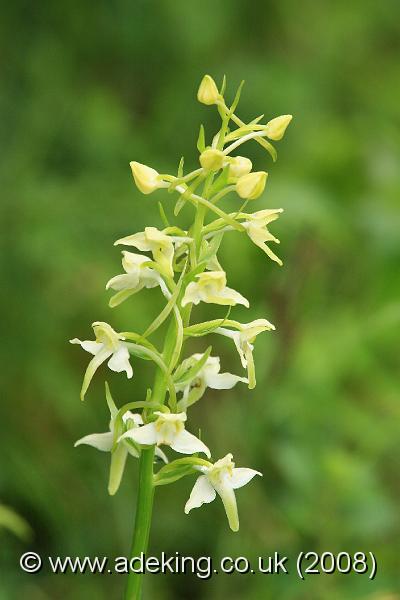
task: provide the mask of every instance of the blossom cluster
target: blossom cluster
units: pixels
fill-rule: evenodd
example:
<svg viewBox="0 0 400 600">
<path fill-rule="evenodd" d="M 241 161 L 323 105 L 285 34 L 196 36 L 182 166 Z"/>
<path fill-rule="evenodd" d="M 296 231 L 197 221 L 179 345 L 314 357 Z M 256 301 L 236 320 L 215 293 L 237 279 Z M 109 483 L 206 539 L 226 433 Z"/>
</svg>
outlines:
<svg viewBox="0 0 400 600">
<path fill-rule="evenodd" d="M 220 90 L 212 78 L 206 74 L 200 85 L 197 97 L 202 104 L 216 106 L 221 117 L 221 128 L 207 146 L 203 126 L 198 137 L 199 167 L 185 175 L 183 158 L 179 165 L 177 175 L 161 174 L 153 168 L 134 161 L 130 164 L 136 187 L 146 196 L 163 187 L 171 194 L 178 194 L 174 209 L 176 216 L 186 204 L 194 207 L 194 221 L 187 231 L 169 223 L 162 206 L 160 210 L 165 227 L 161 229 L 148 225 L 143 231 L 119 238 L 114 244 L 122 247 L 122 273 L 111 278 L 105 286 L 114 292 L 109 302 L 110 307 L 115 308 L 143 289 L 158 288 L 165 300 L 164 309 L 144 332 L 117 332 L 106 322 L 93 322 L 94 340 L 71 340 L 93 356 L 86 370 L 81 391 L 81 399 L 85 397 L 92 379 L 101 364 L 106 362 L 110 370 L 133 378 L 132 358 L 154 361 L 162 383 L 148 392 L 145 400 L 126 404 L 118 409 L 106 383 L 106 397 L 110 413 L 109 431 L 88 435 L 77 441 L 75 445 L 86 444 L 111 454 L 109 491 L 112 495 L 118 490 L 128 455 L 138 459 L 144 448 L 155 447 L 155 456 L 164 463 L 153 476 L 153 485 L 164 485 L 191 474 L 200 473 L 185 507 L 185 513 L 212 501 L 218 494 L 222 500 L 231 530 L 238 531 L 239 521 L 234 490 L 247 484 L 259 472 L 249 468 L 236 468 L 231 453 L 211 463 L 211 452 L 204 441 L 187 430 L 188 409 L 203 397 L 207 389 L 228 390 L 241 383 L 252 389 L 256 384 L 255 366 L 253 356 L 254 342 L 261 333 L 274 330 L 274 325 L 262 317 L 243 324 L 230 318 L 230 308 L 240 304 L 249 309 L 250 303 L 240 292 L 228 286 L 226 273 L 217 256 L 224 234 L 236 231 L 245 235 L 279 266 L 283 263 L 270 246 L 280 242 L 269 230 L 269 225 L 281 216 L 282 208 L 246 212 L 247 204 L 262 196 L 269 173 L 254 170 L 250 158 L 231 154 L 249 140 L 257 141 L 276 161 L 276 151 L 270 141 L 281 140 L 292 116 L 283 114 L 262 125 L 263 115 L 245 124 L 235 113 L 241 91 L 240 87 L 231 106 L 225 103 L 225 80 Z M 203 337 L 210 334 L 231 338 L 245 372 L 239 375 L 221 371 L 221 358 L 211 354 L 211 347 L 183 359 L 185 341 L 191 337 Z M 191 324 L 192 308 L 201 303 L 224 306 L 229 310 L 224 317 Z M 159 351 L 148 338 L 166 322 L 170 322 L 164 348 Z M 220 200 L 234 193 L 242 203 L 232 213 L 220 208 Z M 169 462 L 160 446 L 166 446 L 187 457 Z M 199 457 L 203 453 L 208 460 Z"/>
</svg>

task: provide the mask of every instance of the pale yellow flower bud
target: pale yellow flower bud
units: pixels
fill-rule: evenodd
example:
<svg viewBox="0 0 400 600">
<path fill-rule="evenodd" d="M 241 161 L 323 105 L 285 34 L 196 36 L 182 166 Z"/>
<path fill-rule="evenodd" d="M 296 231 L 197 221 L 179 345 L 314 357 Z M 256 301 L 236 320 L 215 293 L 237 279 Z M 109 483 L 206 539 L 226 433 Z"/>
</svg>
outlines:
<svg viewBox="0 0 400 600">
<path fill-rule="evenodd" d="M 200 156 L 200 163 L 203 168 L 207 171 L 216 171 L 222 168 L 224 161 L 226 158 L 222 151 L 217 149 L 209 148 L 204 151 Z"/>
<path fill-rule="evenodd" d="M 211 76 L 205 75 L 202 80 L 198 90 L 197 97 L 198 101 L 204 104 L 208 105 L 212 105 L 216 103 L 221 99 L 218 89 L 215 82 Z"/>
<path fill-rule="evenodd" d="M 236 184 L 236 191 L 239 196 L 244 199 L 251 200 L 257 199 L 261 195 L 264 190 L 268 175 L 269 174 L 263 171 L 258 172 L 253 172 L 243 176 L 239 178 Z"/>
<path fill-rule="evenodd" d="M 140 191 L 144 194 L 149 194 L 161 187 L 164 187 L 162 182 L 159 178 L 159 173 L 155 169 L 134 161 L 131 161 L 130 165 L 132 172 L 136 185 Z"/>
<path fill-rule="evenodd" d="M 267 123 L 266 128 L 266 133 L 268 138 L 276 141 L 281 140 L 283 136 L 287 127 L 292 119 L 292 115 L 283 115 L 273 119 Z"/>
<path fill-rule="evenodd" d="M 241 177 L 250 173 L 252 168 L 252 164 L 251 160 L 245 157 L 237 156 L 231 159 L 230 163 L 229 172 L 230 176 L 237 178 Z"/>
</svg>

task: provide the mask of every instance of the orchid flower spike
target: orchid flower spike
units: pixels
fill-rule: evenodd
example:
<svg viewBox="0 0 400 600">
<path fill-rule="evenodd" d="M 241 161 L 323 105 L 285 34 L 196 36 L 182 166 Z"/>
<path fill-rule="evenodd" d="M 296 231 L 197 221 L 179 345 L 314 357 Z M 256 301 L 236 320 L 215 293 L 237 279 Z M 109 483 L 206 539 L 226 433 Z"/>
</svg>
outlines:
<svg viewBox="0 0 400 600">
<path fill-rule="evenodd" d="M 197 281 L 189 283 L 186 289 L 182 302 L 182 306 L 192 303 L 196 305 L 202 302 L 232 306 L 237 304 L 241 304 L 249 308 L 249 301 L 236 291 L 226 286 L 226 273 L 223 271 L 209 271 L 196 275 Z"/>
<path fill-rule="evenodd" d="M 203 395 L 207 388 L 216 389 L 231 389 L 239 382 L 249 383 L 247 379 L 230 373 L 220 373 L 220 358 L 216 356 L 209 356 L 205 363 L 193 377 L 186 378 L 183 376 L 175 385 L 177 392 L 183 392 L 182 400 L 177 405 L 185 409 L 199 400 Z M 204 354 L 196 353 L 184 361 L 181 366 L 181 371 L 189 373 L 191 368 L 203 358 Z"/>
<path fill-rule="evenodd" d="M 275 261 L 278 265 L 282 266 L 283 264 L 282 260 L 274 253 L 266 243 L 272 241 L 279 244 L 281 242 L 270 233 L 267 227 L 268 224 L 278 219 L 280 213 L 283 212 L 283 209 L 266 209 L 248 215 L 246 220 L 241 223 L 245 228 L 250 239 L 268 255 L 271 260 Z"/>
<path fill-rule="evenodd" d="M 109 301 L 109 307 L 115 307 L 132 295 L 144 288 L 152 288 L 159 285 L 165 296 L 169 298 L 170 294 L 166 285 L 158 272 L 149 266 L 149 258 L 139 254 L 126 251 L 122 251 L 122 265 L 125 271 L 125 274 L 118 275 L 109 280 L 106 285 L 106 289 L 118 290 L 116 294 Z"/>
<path fill-rule="evenodd" d="M 73 344 L 80 344 L 83 349 L 94 355 L 87 368 L 85 373 L 81 390 L 81 400 L 84 399 L 86 392 L 95 373 L 99 366 L 108 359 L 108 367 L 115 372 L 126 372 L 128 379 L 132 378 L 133 374 L 132 368 L 129 361 L 129 352 L 122 335 L 117 333 L 110 325 L 104 322 L 94 322 L 92 325 L 96 339 L 95 341 L 86 340 L 82 341 L 76 338 L 69 341 Z"/>
<path fill-rule="evenodd" d="M 182 244 L 192 241 L 190 237 L 168 235 L 154 227 L 146 227 L 144 232 L 141 232 L 127 236 L 116 241 L 113 245 L 120 245 L 132 246 L 141 251 L 148 252 L 152 252 L 154 260 L 159 266 L 161 271 L 168 277 L 173 277 L 173 266 L 174 246 L 177 247 Z"/>
<path fill-rule="evenodd" d="M 240 329 L 237 331 L 222 327 L 216 328 L 214 332 L 230 338 L 233 340 L 240 357 L 243 368 L 247 368 L 249 389 L 253 389 L 256 385 L 255 370 L 253 355 L 253 347 L 252 343 L 259 334 L 266 331 L 275 330 L 275 326 L 265 319 L 258 319 L 246 324 L 240 324 Z"/>
<path fill-rule="evenodd" d="M 199 508 L 202 504 L 212 502 L 218 494 L 222 500 L 231 530 L 235 532 L 239 531 L 239 520 L 236 499 L 234 490 L 244 486 L 248 483 L 257 475 L 263 476 L 260 472 L 249 468 L 235 468 L 232 454 L 229 453 L 223 458 L 217 461 L 209 467 L 203 466 L 196 467 L 203 473 L 197 480 L 193 488 L 188 501 L 185 506 L 185 513 L 187 514 L 194 508 Z"/>
<path fill-rule="evenodd" d="M 177 413 L 166 413 L 155 411 L 154 414 L 158 417 L 156 421 L 150 423 L 143 426 L 138 429 L 130 429 L 118 439 L 130 439 L 141 445 L 168 445 L 177 452 L 184 454 L 190 454 L 198 452 L 203 452 L 210 458 L 210 452 L 208 448 L 202 441 L 192 434 L 185 430 L 185 423 L 187 416 L 185 412 Z"/>
<path fill-rule="evenodd" d="M 135 182 L 135 183 L 138 188 L 142 193 L 147 195 L 160 188 L 167 187 L 170 185 L 162 180 L 158 172 L 154 169 L 143 164 L 139 163 L 135 161 L 131 161 L 130 165 Z"/>
<path fill-rule="evenodd" d="M 106 398 L 110 413 L 109 431 L 104 433 L 96 433 L 87 435 L 78 440 L 74 445 L 76 447 L 83 444 L 91 446 L 103 452 L 111 452 L 111 462 L 108 489 L 110 495 L 114 495 L 118 491 L 122 478 L 128 454 L 136 458 L 140 456 L 140 448 L 131 440 L 115 441 L 118 435 L 117 426 L 117 420 L 118 410 L 112 398 L 107 383 L 106 385 Z M 122 416 L 120 433 L 136 428 L 144 424 L 141 415 L 126 411 Z M 156 451 L 158 455 L 164 462 L 168 462 L 167 456 L 157 447 Z"/>
</svg>

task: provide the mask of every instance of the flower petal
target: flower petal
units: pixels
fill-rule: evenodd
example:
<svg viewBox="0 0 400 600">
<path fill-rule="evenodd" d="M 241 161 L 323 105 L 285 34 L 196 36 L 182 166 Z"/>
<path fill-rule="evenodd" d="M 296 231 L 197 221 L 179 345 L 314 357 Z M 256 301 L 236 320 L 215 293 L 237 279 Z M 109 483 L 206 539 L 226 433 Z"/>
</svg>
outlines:
<svg viewBox="0 0 400 600">
<path fill-rule="evenodd" d="M 143 425 L 143 420 L 141 415 L 137 413 L 132 413 L 132 412 L 128 410 L 123 414 L 122 419 L 124 423 L 129 425 L 129 420 L 133 420 L 134 426 L 139 426 Z"/>
<path fill-rule="evenodd" d="M 82 341 L 77 338 L 75 338 L 71 340 L 70 339 L 70 343 L 75 344 L 79 344 L 86 351 L 94 355 L 96 355 L 103 346 L 103 344 L 95 341 L 92 341 L 88 340 Z"/>
<path fill-rule="evenodd" d="M 169 446 L 176 451 L 183 454 L 192 454 L 198 452 L 204 452 L 209 459 L 211 454 L 209 449 L 202 441 L 192 434 L 185 430 L 182 430 L 175 436 Z"/>
<path fill-rule="evenodd" d="M 110 451 L 113 445 L 113 436 L 112 432 L 107 432 L 105 433 L 96 433 L 87 435 L 75 442 L 74 447 L 76 447 L 82 444 L 88 445 L 93 447 L 101 451 L 108 452 Z"/>
<path fill-rule="evenodd" d="M 148 241 L 146 237 L 145 232 L 141 232 L 126 236 L 114 242 L 114 245 L 120 245 L 120 244 L 134 247 L 141 251 L 147 251 L 151 250 L 151 245 Z"/>
<path fill-rule="evenodd" d="M 184 296 L 181 302 L 182 307 L 186 306 L 188 304 L 192 303 L 196 305 L 202 300 L 201 295 L 200 295 L 198 286 L 196 282 L 190 282 L 186 288 Z"/>
<path fill-rule="evenodd" d="M 231 301 L 234 304 L 241 304 L 248 308 L 249 308 L 249 301 L 243 296 L 239 293 L 233 289 L 228 287 L 226 287 L 220 293 L 221 297 Z"/>
<path fill-rule="evenodd" d="M 129 352 L 126 346 L 121 344 L 117 351 L 113 353 L 113 354 L 108 362 L 108 366 L 112 371 L 117 372 L 121 372 L 125 371 L 127 375 L 128 379 L 132 377 L 133 373 L 132 368 L 129 361 Z"/>
<path fill-rule="evenodd" d="M 136 442 L 142 445 L 152 445 L 156 443 L 157 439 L 157 433 L 156 428 L 154 423 L 150 423 L 141 427 L 135 428 L 130 429 L 121 436 L 118 441 L 125 439 L 131 439 Z"/>
<path fill-rule="evenodd" d="M 230 482 L 233 489 L 237 489 L 245 485 L 251 481 L 256 475 L 262 476 L 263 474 L 253 469 L 247 468 L 234 468 Z"/>
<path fill-rule="evenodd" d="M 184 510 L 187 515 L 193 508 L 198 508 L 203 504 L 212 502 L 216 496 L 216 492 L 210 483 L 205 475 L 201 475 L 196 481 L 184 509 Z"/>
<path fill-rule="evenodd" d="M 128 289 L 133 289 L 138 285 L 139 281 L 139 273 L 138 271 L 134 273 L 116 275 L 107 282 L 106 287 L 107 290 L 111 288 L 117 291 Z"/>
<path fill-rule="evenodd" d="M 240 381 L 248 384 L 247 378 L 242 377 L 228 373 L 224 373 L 220 374 L 207 374 L 206 378 L 205 378 L 207 386 L 213 389 L 231 389 Z"/>
</svg>

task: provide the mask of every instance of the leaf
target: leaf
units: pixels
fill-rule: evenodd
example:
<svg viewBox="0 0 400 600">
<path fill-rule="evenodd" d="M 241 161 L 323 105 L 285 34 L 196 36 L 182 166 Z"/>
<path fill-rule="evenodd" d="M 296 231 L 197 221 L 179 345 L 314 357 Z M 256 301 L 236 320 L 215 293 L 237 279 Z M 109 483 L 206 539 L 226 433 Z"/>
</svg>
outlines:
<svg viewBox="0 0 400 600">
<path fill-rule="evenodd" d="M 254 124 L 253 125 L 257 124 L 264 118 L 264 114 L 262 114 L 251 121 L 250 124 Z"/>
<path fill-rule="evenodd" d="M 183 176 L 184 158 L 183 156 L 182 156 L 179 163 L 177 177 L 180 178 Z"/>
<path fill-rule="evenodd" d="M 158 205 L 161 219 L 166 228 L 170 227 L 170 224 L 167 217 L 162 204 L 159 200 Z"/>
<path fill-rule="evenodd" d="M 165 307 L 152 323 L 149 326 L 144 333 L 142 337 L 147 337 L 156 331 L 162 324 L 167 318 L 174 307 L 182 285 L 182 281 L 179 281 L 174 291 Z"/>
<path fill-rule="evenodd" d="M 228 319 L 232 307 L 229 307 L 227 312 L 225 316 L 221 319 L 217 319 L 193 325 L 184 329 L 184 335 L 194 337 L 199 337 L 210 334 L 216 329 L 225 325 L 229 325 L 233 322 Z"/>
<path fill-rule="evenodd" d="M 219 176 L 218 177 L 215 181 L 210 190 L 210 195 L 212 196 L 214 195 L 227 185 L 228 181 L 229 173 L 229 165 L 226 165 L 222 170 Z"/>
<path fill-rule="evenodd" d="M 184 466 L 178 467 L 172 472 L 159 475 L 156 475 L 154 481 L 154 485 L 158 486 L 161 485 L 166 485 L 174 482 L 188 475 L 194 474 L 196 471 L 193 466 Z"/>
<path fill-rule="evenodd" d="M 245 82 L 246 81 L 242 80 L 239 86 L 237 91 L 233 102 L 230 108 L 230 114 L 235 112 L 233 111 L 235 111 L 240 99 L 242 89 Z"/>
<path fill-rule="evenodd" d="M 199 260 L 200 263 L 206 263 L 210 261 L 216 254 L 222 241 L 224 233 L 222 232 L 214 235 L 210 243 L 208 243 L 204 250 L 201 252 Z"/>
<path fill-rule="evenodd" d="M 223 96 L 225 92 L 226 88 L 226 75 L 224 74 L 221 87 L 220 90 L 220 95 Z"/>
<path fill-rule="evenodd" d="M 212 465 L 208 461 L 193 456 L 175 460 L 162 467 L 154 477 L 154 485 L 164 485 L 172 483 L 185 476 L 197 473 L 197 475 L 199 471 L 198 467 L 201 466 L 209 467 Z"/>
<path fill-rule="evenodd" d="M 184 193 L 181 194 L 176 203 L 174 210 L 174 215 L 177 216 L 185 204 L 187 200 L 187 195 L 189 195 L 195 191 L 198 186 L 204 178 L 201 175 L 195 179 L 187 188 Z"/>
<path fill-rule="evenodd" d="M 176 371 L 173 377 L 175 384 L 181 384 L 188 383 L 193 380 L 205 364 L 211 353 L 212 347 L 213 346 L 209 346 L 200 359 L 193 364 L 193 359 L 192 357 L 183 361 Z"/>
<path fill-rule="evenodd" d="M 197 148 L 200 153 L 204 152 L 206 146 L 205 143 L 205 135 L 204 126 L 201 124 L 198 138 L 197 143 Z"/>
</svg>

